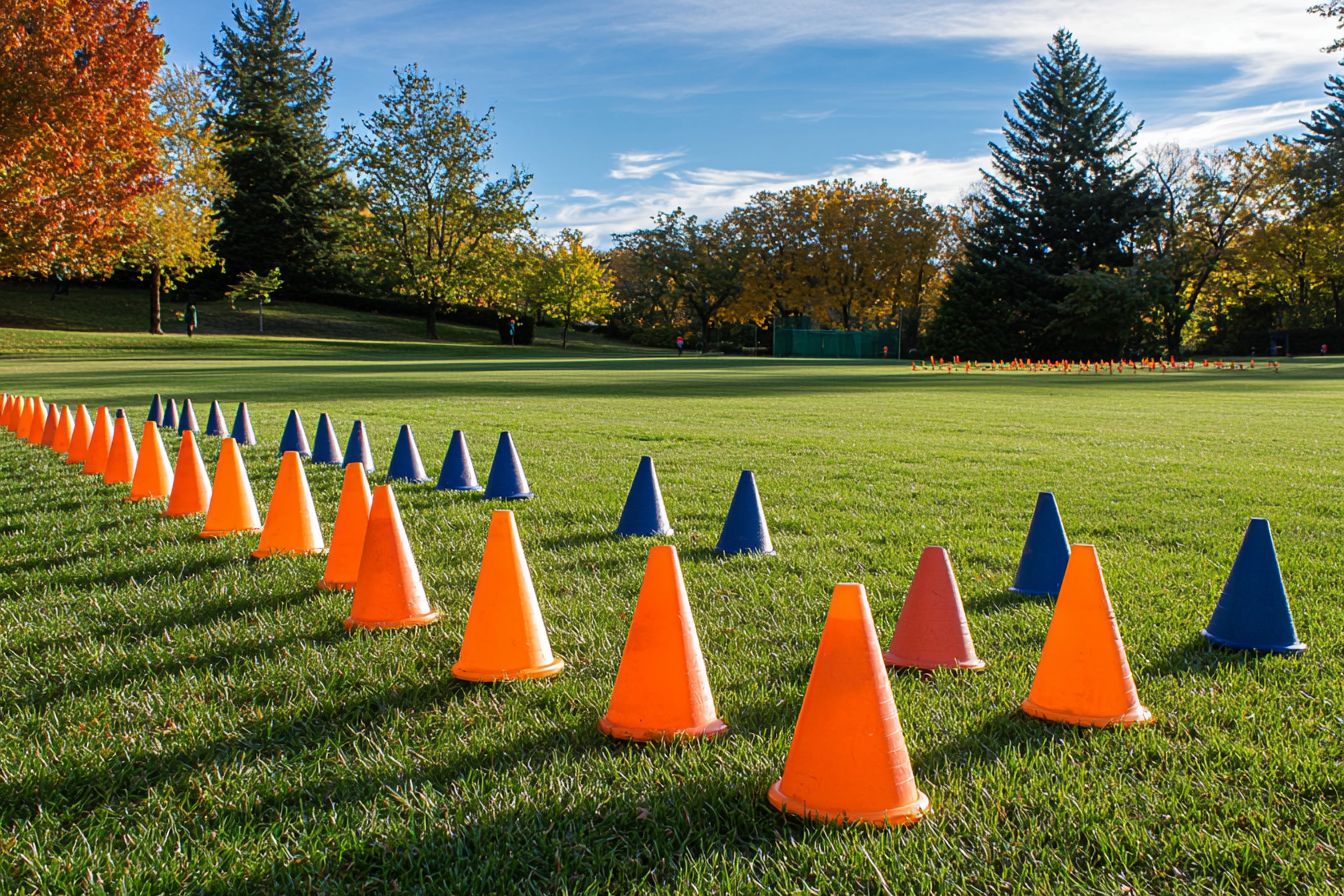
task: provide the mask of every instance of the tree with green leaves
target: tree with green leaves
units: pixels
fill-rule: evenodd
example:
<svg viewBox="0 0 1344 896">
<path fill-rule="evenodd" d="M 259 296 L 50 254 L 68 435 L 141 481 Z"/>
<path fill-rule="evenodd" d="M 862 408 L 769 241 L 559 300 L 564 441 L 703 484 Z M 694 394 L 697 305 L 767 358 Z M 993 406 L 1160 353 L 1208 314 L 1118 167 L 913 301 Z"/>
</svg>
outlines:
<svg viewBox="0 0 1344 896">
<path fill-rule="evenodd" d="M 990 144 L 994 173 L 984 172 L 984 194 L 967 234 L 963 259 L 953 270 L 940 307 L 927 332 L 926 347 L 935 354 L 974 358 L 1075 356 L 1101 350 L 1076 337 L 1087 328 L 1050 326 L 1078 281 L 1069 275 L 1103 269 L 1119 271 L 1134 265 L 1134 238 L 1147 221 L 1160 212 L 1160 204 L 1147 187 L 1146 171 L 1133 163 L 1135 128 L 1129 127 L 1129 114 L 1108 87 L 1095 58 L 1084 54 L 1070 33 L 1060 30 L 1034 67 L 1035 81 L 1014 101 L 1012 114 L 1005 113 L 1004 145 Z M 1127 291 L 1118 291 L 1117 300 L 1130 307 Z M 1108 292 L 1088 289 L 1089 301 Z"/>
<path fill-rule="evenodd" d="M 537 306 L 546 316 L 562 324 L 562 349 L 567 348 L 567 335 L 573 324 L 590 320 L 600 321 L 611 308 L 611 279 L 606 267 L 596 252 L 585 244 L 582 232 L 564 228 L 556 239 L 543 244 L 543 258 L 528 286 L 528 292 Z"/>
<path fill-rule="evenodd" d="M 216 118 L 223 147 L 222 163 L 235 192 L 219 205 L 223 234 L 218 251 L 230 270 L 282 269 L 288 287 L 300 293 L 341 285 L 351 266 L 344 255 L 354 194 L 341 168 L 335 162 L 335 144 L 326 134 L 326 114 L 333 86 L 331 62 L 305 46 L 306 38 L 290 0 L 257 0 L 256 5 L 233 6 L 233 26 L 224 25 L 214 40 L 214 59 L 203 57 L 203 65 L 218 98 Z"/>
<path fill-rule="evenodd" d="M 237 282 L 226 294 L 232 308 L 237 311 L 237 301 L 254 301 L 258 302 L 259 318 L 259 332 L 264 333 L 264 305 L 271 303 L 273 293 L 283 286 L 280 270 L 277 268 L 262 276 L 250 270 L 242 274 Z"/>
</svg>

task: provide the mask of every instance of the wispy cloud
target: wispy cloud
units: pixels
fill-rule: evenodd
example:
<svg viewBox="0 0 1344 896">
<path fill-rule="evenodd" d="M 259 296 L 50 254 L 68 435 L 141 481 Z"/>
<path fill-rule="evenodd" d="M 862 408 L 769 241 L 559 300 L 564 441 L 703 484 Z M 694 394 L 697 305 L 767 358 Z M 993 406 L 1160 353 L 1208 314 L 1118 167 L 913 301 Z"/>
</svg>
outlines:
<svg viewBox="0 0 1344 896">
<path fill-rule="evenodd" d="M 676 165 L 676 159 L 683 155 L 681 151 L 664 153 L 616 153 L 618 166 L 607 173 L 609 177 L 620 180 L 645 180 Z"/>
<path fill-rule="evenodd" d="M 1293 134 L 1302 132 L 1299 122 L 1309 117 L 1311 110 L 1321 107 L 1321 101 L 1314 99 L 1299 100 L 1224 110 L 1195 113 L 1182 121 L 1163 123 L 1145 128 L 1140 135 L 1141 143 L 1152 144 L 1172 141 L 1191 148 L 1210 148 L 1238 143 L 1248 139 L 1275 133 Z"/>
</svg>

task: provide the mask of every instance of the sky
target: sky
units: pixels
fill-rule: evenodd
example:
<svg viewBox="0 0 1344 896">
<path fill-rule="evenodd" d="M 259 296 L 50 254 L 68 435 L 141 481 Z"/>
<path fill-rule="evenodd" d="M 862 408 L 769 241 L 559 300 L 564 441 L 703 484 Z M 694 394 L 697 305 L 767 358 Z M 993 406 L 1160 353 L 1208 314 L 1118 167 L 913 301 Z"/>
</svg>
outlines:
<svg viewBox="0 0 1344 896">
<path fill-rule="evenodd" d="M 1140 130 L 1140 145 L 1168 141 L 1199 148 L 1234 146 L 1275 133 L 1299 135 L 1301 119 L 1325 104 L 1322 85 L 1340 60 L 1320 51 L 1337 36 L 1334 24 L 1304 12 L 1312 0 L 1131 0 L 1122 4 L 1053 0 L 647 0 L 542 2 L 538 0 L 293 0 L 311 48 L 332 59 L 336 86 L 329 120 L 333 128 L 376 109 L 397 68 L 414 62 L 438 80 L 463 85 L 472 113 L 496 110 L 495 164 L 503 171 L 514 164 L 531 172 L 542 230 L 578 227 L 597 245 L 608 245 L 611 234 L 646 227 L 655 213 L 680 207 L 703 217 L 719 216 L 755 193 L 831 178 L 878 179 L 925 192 L 932 202 L 954 202 L 975 183 L 1015 96 L 1032 82 L 1032 66 L 1058 28 L 1067 28 L 1097 62 Z M 170 62 L 195 65 L 231 12 L 232 0 L 149 0 L 170 48 Z"/>
</svg>

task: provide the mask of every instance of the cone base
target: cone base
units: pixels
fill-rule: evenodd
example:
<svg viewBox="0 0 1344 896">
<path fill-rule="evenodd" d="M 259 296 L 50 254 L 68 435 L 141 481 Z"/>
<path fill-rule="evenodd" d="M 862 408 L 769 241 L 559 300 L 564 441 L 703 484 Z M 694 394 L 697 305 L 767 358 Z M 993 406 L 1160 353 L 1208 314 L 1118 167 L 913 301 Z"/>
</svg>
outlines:
<svg viewBox="0 0 1344 896">
<path fill-rule="evenodd" d="M 180 511 L 172 512 L 165 510 L 160 514 L 162 517 L 173 518 L 182 518 L 202 515 L 206 513 L 208 509 L 202 509 L 197 511 Z"/>
<path fill-rule="evenodd" d="M 776 550 L 763 551 L 748 549 L 739 549 L 727 550 L 716 547 L 715 553 L 727 556 L 739 555 L 744 554 L 748 555 L 769 556 L 777 556 Z"/>
<path fill-rule="evenodd" d="M 913 824 L 921 820 L 929 811 L 930 800 L 921 790 L 916 801 L 910 805 L 877 812 L 859 813 L 849 813 L 842 810 L 826 810 L 808 807 L 805 803 L 788 799 L 779 788 L 782 781 L 775 781 L 768 793 L 768 801 L 778 810 L 792 813 L 809 819 L 838 824 L 854 824 L 863 823 L 881 827 Z"/>
<path fill-rule="evenodd" d="M 668 527 L 669 528 L 651 531 L 639 532 L 623 532 L 618 529 L 613 534 L 619 537 L 667 537 L 675 534 L 674 528 Z"/>
<path fill-rule="evenodd" d="M 250 556 L 259 559 L 277 555 L 307 556 L 324 555 L 327 553 L 326 549 L 304 551 L 272 548 L 264 550 L 260 548 L 251 552 Z"/>
<path fill-rule="evenodd" d="M 393 477 L 389 476 L 386 480 L 387 483 L 401 483 L 417 485 L 431 482 L 432 480 L 428 477 L 420 479 L 409 477 Z"/>
<path fill-rule="evenodd" d="M 518 670 L 472 669 L 463 668 L 460 662 L 450 667 L 454 677 L 462 680 L 482 682 L 492 682 L 512 680 L 525 680 L 549 677 L 559 674 L 565 666 L 564 660 L 557 656 L 552 663 L 541 666 Z"/>
<path fill-rule="evenodd" d="M 486 500 L 501 500 L 505 501 L 531 499 L 536 497 L 535 493 L 530 492 L 510 495 L 484 496 Z M 484 487 L 480 490 L 484 491 Z"/>
<path fill-rule="evenodd" d="M 681 739 L 702 738 L 709 738 L 725 733 L 729 728 L 722 720 L 716 719 L 704 725 L 694 727 L 677 729 L 656 729 L 618 725 L 604 715 L 598 722 L 599 729 L 605 734 L 614 738 L 644 742 L 674 742 Z"/>
<path fill-rule="evenodd" d="M 132 502 L 149 501 L 165 501 L 169 499 L 169 495 L 151 495 L 137 496 L 131 495 L 122 500 L 128 503 Z"/>
<path fill-rule="evenodd" d="M 478 485 L 476 486 L 436 486 L 435 490 L 443 491 L 466 492 L 480 492 L 484 491 L 484 487 Z"/>
<path fill-rule="evenodd" d="M 256 528 L 231 529 L 223 530 L 208 530 L 200 532 L 198 537 L 204 539 L 210 539 L 243 534 L 258 534 L 262 532 L 262 528 Z"/>
<path fill-rule="evenodd" d="M 439 620 L 440 612 L 432 609 L 428 614 L 403 620 L 392 621 L 374 620 L 360 620 L 350 617 L 345 620 L 344 625 L 347 630 L 352 630 L 357 627 L 372 630 L 390 630 L 407 628 L 431 624 Z"/>
<path fill-rule="evenodd" d="M 1038 597 L 1057 597 L 1058 591 L 1053 592 L 1020 588 L 1015 585 L 1009 587 L 1007 591 L 1025 596 Z"/>
<path fill-rule="evenodd" d="M 978 658 L 971 662 L 964 663 L 957 660 L 951 660 L 945 663 L 931 664 L 908 661 L 888 651 L 883 653 L 883 659 L 886 665 L 897 668 L 911 668 L 926 671 L 933 671 L 937 669 L 948 669 L 956 671 L 971 671 L 976 672 L 983 671 L 986 667 L 985 661 Z"/>
<path fill-rule="evenodd" d="M 1117 725 L 1128 727 L 1137 724 L 1145 724 L 1154 721 L 1154 716 L 1149 710 L 1141 706 L 1136 710 L 1121 716 L 1109 716 L 1103 717 L 1066 713 L 1041 707 L 1029 698 L 1021 704 L 1022 710 L 1032 716 L 1050 721 L 1076 725 L 1084 727 L 1108 727 Z"/>
<path fill-rule="evenodd" d="M 355 582 L 335 582 L 324 579 L 319 582 L 319 588 L 323 590 L 332 591 L 353 591 L 356 584 Z"/>
<path fill-rule="evenodd" d="M 1201 630 L 1200 634 L 1211 643 L 1217 646 L 1233 650 L 1248 651 L 1258 653 L 1270 653 L 1290 655 L 1299 655 L 1307 651 L 1307 644 L 1298 641 L 1291 645 L 1277 646 L 1255 645 L 1244 644 L 1227 640 L 1213 635 L 1206 630 Z"/>
</svg>

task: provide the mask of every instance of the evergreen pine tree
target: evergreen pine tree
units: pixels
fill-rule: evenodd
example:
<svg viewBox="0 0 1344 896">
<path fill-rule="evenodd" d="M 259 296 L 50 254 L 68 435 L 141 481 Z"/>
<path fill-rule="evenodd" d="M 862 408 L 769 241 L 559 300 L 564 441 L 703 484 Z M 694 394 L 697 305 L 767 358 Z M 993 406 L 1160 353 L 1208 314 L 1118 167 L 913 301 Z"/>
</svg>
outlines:
<svg viewBox="0 0 1344 896">
<path fill-rule="evenodd" d="M 306 48 L 298 17 L 289 0 L 258 0 L 256 5 L 233 6 L 233 26 L 223 25 L 214 42 L 214 59 L 202 58 L 218 98 L 217 120 L 223 148 L 222 163 L 235 191 L 219 208 L 223 233 L 218 250 L 232 279 L 247 271 L 280 270 L 288 289 L 300 293 L 341 285 L 343 238 L 353 193 L 343 172 L 334 162 L 336 143 L 325 134 L 326 113 L 333 86 L 330 60 Z"/>
<path fill-rule="evenodd" d="M 934 355 L 977 358 L 1054 357 L 1082 350 L 1069 334 L 1078 327 L 1052 327 L 1074 287 L 1065 278 L 1080 271 L 1130 267 L 1134 260 L 1129 243 L 1142 224 L 1161 210 L 1145 185 L 1145 171 L 1134 169 L 1132 152 L 1136 130 L 1128 128 L 1129 113 L 1115 99 L 1095 59 L 1083 53 L 1071 34 L 1061 29 L 1034 67 L 1035 80 L 1013 103 L 1013 114 L 1005 113 L 1004 146 L 990 144 L 994 174 L 984 173 L 984 196 L 966 239 L 964 259 L 953 270 L 937 315 L 930 325 L 925 344 Z"/>
<path fill-rule="evenodd" d="M 1325 95 L 1331 100 L 1324 109 L 1313 111 L 1309 122 L 1303 122 L 1307 130 L 1304 140 L 1311 149 L 1311 172 L 1324 199 L 1336 199 L 1344 176 L 1344 79 L 1333 74 L 1325 83 Z M 1344 28 L 1344 2 L 1333 0 L 1314 6 L 1307 11 L 1325 18 L 1338 19 L 1340 28 Z M 1330 54 L 1344 49 L 1344 39 L 1338 39 L 1323 50 Z"/>
</svg>

